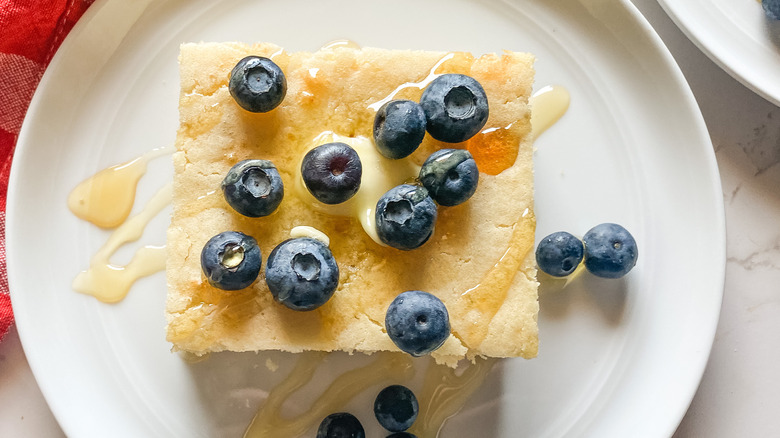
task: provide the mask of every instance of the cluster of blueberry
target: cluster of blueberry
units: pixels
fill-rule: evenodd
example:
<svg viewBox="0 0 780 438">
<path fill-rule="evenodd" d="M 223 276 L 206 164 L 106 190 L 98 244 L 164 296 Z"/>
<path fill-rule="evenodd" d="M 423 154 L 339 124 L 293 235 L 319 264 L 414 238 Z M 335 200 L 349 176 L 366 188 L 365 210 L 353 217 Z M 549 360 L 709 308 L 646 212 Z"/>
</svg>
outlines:
<svg viewBox="0 0 780 438">
<path fill-rule="evenodd" d="M 404 159 L 418 148 L 427 132 L 435 139 L 452 143 L 465 141 L 480 131 L 488 119 L 488 102 L 483 87 L 471 77 L 458 74 L 444 74 L 432 81 L 423 93 L 419 103 L 408 100 L 391 100 L 378 110 L 374 120 L 373 135 L 378 151 L 388 159 Z M 422 166 L 418 177 L 419 183 L 399 185 L 385 193 L 376 204 L 376 229 L 381 242 L 398 249 L 409 250 L 419 247 L 432 235 L 437 215 L 437 205 L 454 206 L 463 203 L 476 192 L 479 176 L 476 163 L 468 151 L 459 149 L 442 149 L 431 154 Z M 270 253 L 266 268 L 266 282 L 275 300 L 294 310 L 312 310 L 327 302 L 337 288 L 339 269 L 327 245 L 309 237 L 285 240 Z M 443 303 L 433 295 L 422 291 L 407 291 L 397 296 L 388 309 L 385 322 L 389 336 L 400 349 L 414 356 L 428 354 L 441 346 L 450 335 L 449 315 Z M 331 205 L 345 202 L 358 192 L 362 177 L 362 164 L 356 151 L 346 143 L 336 142 L 317 146 L 303 157 L 300 173 L 307 189 L 318 201 Z M 215 236 L 205 245 L 201 254 L 202 268 L 211 285 L 226 290 L 235 290 L 247 287 L 255 281 L 261 268 L 262 258 L 256 239 L 236 231 L 227 231 Z M 231 168 L 221 184 L 226 202 L 240 214 L 250 217 L 264 217 L 275 211 L 284 197 L 283 182 L 275 165 L 271 161 L 254 159 L 241 161 Z M 250 56 L 240 60 L 230 73 L 229 91 L 239 106 L 251 112 L 267 112 L 277 107 L 285 97 L 287 86 L 283 71 L 269 58 Z"/>
<path fill-rule="evenodd" d="M 554 277 L 564 277 L 572 274 L 584 259 L 584 267 L 595 276 L 606 278 L 619 278 L 624 276 L 635 266 L 638 256 L 638 251 L 636 242 L 632 235 L 622 226 L 612 223 L 603 223 L 592 228 L 580 239 L 565 231 L 556 232 L 543 238 L 537 246 L 536 255 L 537 264 L 540 270 Z"/>
<path fill-rule="evenodd" d="M 780 0 L 762 0 L 762 5 L 765 12 L 768 17 L 775 20 L 780 20 Z"/>
<path fill-rule="evenodd" d="M 379 108 L 374 120 L 373 135 L 378 151 L 388 159 L 398 159 L 407 157 L 419 147 L 427 131 L 434 138 L 444 142 L 455 143 L 467 140 L 479 132 L 486 123 L 489 112 L 487 98 L 483 88 L 474 78 L 460 74 L 444 74 L 433 80 L 424 91 L 419 103 L 408 100 L 395 100 L 387 102 Z M 375 214 L 377 233 L 382 242 L 397 249 L 408 250 L 417 248 L 426 242 L 433 233 L 437 215 L 437 205 L 448 206 L 458 205 L 469 199 L 476 191 L 479 175 L 476 163 L 468 151 L 460 149 L 441 149 L 430 155 L 423 164 L 418 177 L 419 184 L 402 184 L 385 193 L 377 203 Z"/>
<path fill-rule="evenodd" d="M 392 385 L 385 388 L 377 395 L 374 405 L 374 414 L 380 425 L 391 433 L 387 438 L 416 438 L 415 435 L 404 431 L 410 428 L 418 416 L 419 408 L 418 402 L 412 391 L 403 385 Z M 365 432 L 360 422 L 354 415 L 344 412 L 330 414 L 321 423 L 318 429 L 317 438 L 365 438 Z"/>
</svg>

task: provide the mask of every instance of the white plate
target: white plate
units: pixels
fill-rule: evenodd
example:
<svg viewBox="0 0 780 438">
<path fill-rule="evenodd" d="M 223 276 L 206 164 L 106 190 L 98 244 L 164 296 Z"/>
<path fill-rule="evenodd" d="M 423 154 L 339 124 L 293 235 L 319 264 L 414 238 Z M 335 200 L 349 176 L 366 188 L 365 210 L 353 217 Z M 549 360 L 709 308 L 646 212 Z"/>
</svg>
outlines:
<svg viewBox="0 0 780 438">
<path fill-rule="evenodd" d="M 683 32 L 711 59 L 733 77 L 758 94 L 776 105 L 780 106 L 780 26 L 780 20 L 772 20 L 766 17 L 760 2 L 756 0 L 658 0 L 662 7 Z"/>
<path fill-rule="evenodd" d="M 641 255 L 636 269 L 623 281 L 600 281 L 587 275 L 559 293 L 542 287 L 540 323 L 541 347 L 537 360 L 504 360 L 463 411 L 446 425 L 443 436 L 534 436 L 658 437 L 671 435 L 686 410 L 706 364 L 720 308 L 725 264 L 725 228 L 720 183 L 711 143 L 691 93 L 667 50 L 629 1 L 566 0 L 385 2 L 381 4 L 355 0 L 316 2 L 269 0 L 120 2 L 104 0 L 93 5 L 62 46 L 39 87 L 21 133 L 13 168 L 8 207 L 8 267 L 17 322 L 29 362 L 53 411 L 68 436 L 239 436 L 270 387 L 280 380 L 294 356 L 282 354 L 221 354 L 199 364 L 189 364 L 170 352 L 163 333 L 164 275 L 158 274 L 138 282 L 124 302 L 110 306 L 71 291 L 70 282 L 106 238 L 108 233 L 75 218 L 66 208 L 66 196 L 79 181 L 112 164 L 124 162 L 151 149 L 172 144 L 177 126 L 177 50 L 181 41 L 269 40 L 291 49 L 314 49 L 331 39 L 350 38 L 365 46 L 474 51 L 522 50 L 537 54 L 537 86 L 564 84 L 573 96 L 568 114 L 538 141 L 536 159 L 538 237 L 560 229 L 582 234 L 591 226 L 608 220 L 626 225 L 639 241 Z M 141 181 L 136 211 L 171 175 L 170 163 L 158 158 Z M 350 404 L 373 436 L 379 435 L 367 392 Z M 163 244 L 167 216 L 160 215 L 138 244 Z M 329 376 L 339 372 L 339 362 L 361 359 L 338 355 L 324 367 Z M 264 367 L 268 357 L 283 366 L 275 374 Z"/>
</svg>

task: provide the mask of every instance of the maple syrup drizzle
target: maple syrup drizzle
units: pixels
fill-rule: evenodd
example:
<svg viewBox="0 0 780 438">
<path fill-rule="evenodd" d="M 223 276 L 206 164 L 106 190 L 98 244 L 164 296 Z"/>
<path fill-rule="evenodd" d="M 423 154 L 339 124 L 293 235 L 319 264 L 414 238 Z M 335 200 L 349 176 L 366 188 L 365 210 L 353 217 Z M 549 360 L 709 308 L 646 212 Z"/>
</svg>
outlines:
<svg viewBox="0 0 780 438">
<path fill-rule="evenodd" d="M 531 209 L 527 209 L 514 225 L 513 232 L 505 252 L 495 264 L 483 277 L 478 284 L 466 291 L 453 302 L 448 305 L 448 310 L 454 316 L 450 319 L 461 324 L 452 326 L 452 332 L 468 347 L 475 350 L 487 336 L 489 324 L 485 321 L 491 321 L 500 308 L 514 279 L 528 254 L 533 249 L 534 241 L 535 217 Z M 477 324 L 471 323 L 478 317 L 483 323 Z M 472 315 L 474 310 L 479 311 L 477 316 Z"/>
<path fill-rule="evenodd" d="M 73 289 L 81 293 L 93 296 L 102 302 L 113 303 L 122 300 L 127 294 L 131 286 L 136 280 L 165 269 L 166 251 L 165 246 L 146 246 L 138 250 L 130 262 L 124 266 L 113 264 L 110 260 L 113 255 L 122 245 L 140 239 L 149 221 L 171 202 L 172 192 L 172 183 L 168 183 L 153 196 L 149 202 L 140 213 L 128 219 L 113 231 L 106 243 L 98 250 L 92 258 L 88 269 L 79 273 L 72 283 Z"/>
<path fill-rule="evenodd" d="M 421 89 L 425 88 L 428 84 L 441 75 L 436 73 L 436 70 L 445 62 L 455 56 L 455 53 L 448 53 L 439 60 L 430 70 L 428 75 L 420 81 L 416 82 L 409 82 L 399 85 L 396 89 L 383 99 L 368 106 L 369 109 L 376 111 L 384 104 L 392 100 L 401 90 L 408 88 L 416 88 Z"/>
<path fill-rule="evenodd" d="M 347 39 L 337 39 L 325 44 L 320 48 L 323 50 L 338 48 L 344 48 L 361 49 L 361 46 L 357 43 L 351 40 Z"/>
<path fill-rule="evenodd" d="M 446 420 L 457 414 L 474 392 L 478 390 L 493 367 L 497 363 L 497 359 L 483 359 L 477 358 L 475 362 L 467 366 L 459 376 L 457 370 L 443 365 L 431 364 L 426 373 L 422 390 L 417 396 L 420 410 L 417 419 L 408 432 L 420 437 L 438 437 Z"/>
<path fill-rule="evenodd" d="M 396 382 L 409 380 L 412 375 L 412 362 L 406 354 L 383 352 L 369 365 L 347 371 L 337 377 L 321 395 L 313 401 L 311 406 L 303 413 L 293 418 L 285 418 L 281 413 L 284 402 L 295 392 L 311 381 L 316 370 L 327 354 L 322 352 L 311 352 L 302 354 L 295 367 L 283 381 L 271 390 L 266 401 L 260 408 L 244 433 L 244 438 L 291 437 L 305 436 L 307 431 L 318 424 L 329 414 L 342 411 L 345 405 L 353 398 L 371 386 L 384 382 Z"/>
<path fill-rule="evenodd" d="M 172 147 L 154 149 L 136 158 L 125 163 L 109 167 L 101 171 L 77 185 L 71 192 L 67 200 L 68 206 L 72 213 L 78 217 L 103 228 L 114 228 L 122 224 L 130 214 L 135 199 L 137 183 L 146 172 L 147 164 L 153 159 L 174 152 Z"/>
</svg>

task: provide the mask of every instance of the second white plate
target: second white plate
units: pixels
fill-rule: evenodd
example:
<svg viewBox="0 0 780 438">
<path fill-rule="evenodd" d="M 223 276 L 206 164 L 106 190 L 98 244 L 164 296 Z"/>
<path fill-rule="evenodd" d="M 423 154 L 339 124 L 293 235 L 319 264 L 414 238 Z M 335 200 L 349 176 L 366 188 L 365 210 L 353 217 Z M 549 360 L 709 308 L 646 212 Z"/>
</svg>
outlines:
<svg viewBox="0 0 780 438">
<path fill-rule="evenodd" d="M 733 77 L 752 90 L 774 104 L 780 106 L 780 20 L 772 20 L 766 17 L 760 2 L 755 0 L 659 0 L 659 2 L 680 29 L 711 59 Z"/>
</svg>

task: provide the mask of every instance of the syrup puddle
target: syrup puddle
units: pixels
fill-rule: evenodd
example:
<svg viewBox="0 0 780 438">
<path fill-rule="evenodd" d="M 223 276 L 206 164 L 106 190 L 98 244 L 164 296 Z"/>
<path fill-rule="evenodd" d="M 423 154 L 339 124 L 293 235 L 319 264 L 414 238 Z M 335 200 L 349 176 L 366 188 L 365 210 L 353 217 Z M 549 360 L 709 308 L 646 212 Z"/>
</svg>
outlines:
<svg viewBox="0 0 780 438">
<path fill-rule="evenodd" d="M 404 383 L 412 379 L 415 371 L 412 360 L 405 354 L 384 352 L 376 353 L 377 357 L 371 364 L 344 372 L 331 383 L 303 414 L 287 419 L 282 413 L 283 406 L 290 397 L 312 380 L 316 371 L 328 354 L 323 352 L 308 352 L 301 355 L 296 365 L 284 380 L 271 390 L 266 400 L 257 412 L 244 434 L 244 438 L 257 438 L 306 436 L 307 432 L 318 425 L 329 414 L 343 412 L 347 404 L 360 393 L 379 384 L 391 384 Z M 460 373 L 455 369 L 429 361 L 422 389 L 416 392 L 420 409 L 418 417 L 409 431 L 419 437 L 437 437 L 447 419 L 459 412 L 474 392 L 481 386 L 497 360 L 477 359 L 476 363 L 467 365 Z"/>
<path fill-rule="evenodd" d="M 529 100 L 529 104 L 532 109 L 531 115 L 532 139 L 536 139 L 543 133 L 556 123 L 568 110 L 570 103 L 570 94 L 566 88 L 558 85 L 545 86 L 533 94 Z"/>
<path fill-rule="evenodd" d="M 102 228 L 114 228 L 122 224 L 128 217 L 134 204 L 136 193 L 137 183 L 146 172 L 148 163 L 153 159 L 173 152 L 173 147 L 154 149 L 139 157 L 125 163 L 109 167 L 101 171 L 77 185 L 70 194 L 67 201 L 69 209 L 75 216 L 92 223 Z"/>
<path fill-rule="evenodd" d="M 72 286 L 77 292 L 93 296 L 103 302 L 114 303 L 124 299 L 134 281 L 165 269 L 166 253 L 165 246 L 146 246 L 138 250 L 130 262 L 124 266 L 112 264 L 110 258 L 122 245 L 139 239 L 150 221 L 165 207 L 171 203 L 173 183 L 168 183 L 156 193 L 140 213 L 128 219 L 114 231 L 101 249 L 97 251 L 91 260 L 90 266 L 86 271 L 82 271 L 74 280 Z"/>
</svg>

